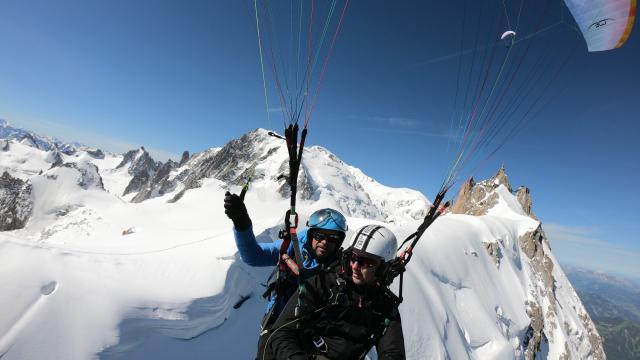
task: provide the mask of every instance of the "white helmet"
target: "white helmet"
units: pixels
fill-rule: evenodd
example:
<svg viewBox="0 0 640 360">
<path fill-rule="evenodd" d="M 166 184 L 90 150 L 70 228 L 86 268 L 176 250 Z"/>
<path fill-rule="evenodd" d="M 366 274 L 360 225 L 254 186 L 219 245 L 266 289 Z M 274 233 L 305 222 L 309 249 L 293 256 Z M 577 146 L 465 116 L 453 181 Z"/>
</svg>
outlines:
<svg viewBox="0 0 640 360">
<path fill-rule="evenodd" d="M 350 245 L 348 250 L 352 250 L 381 258 L 385 262 L 393 260 L 396 256 L 397 252 L 397 240 L 394 234 L 386 227 L 379 225 L 368 225 L 359 229 L 351 239 L 349 243 Z"/>
</svg>

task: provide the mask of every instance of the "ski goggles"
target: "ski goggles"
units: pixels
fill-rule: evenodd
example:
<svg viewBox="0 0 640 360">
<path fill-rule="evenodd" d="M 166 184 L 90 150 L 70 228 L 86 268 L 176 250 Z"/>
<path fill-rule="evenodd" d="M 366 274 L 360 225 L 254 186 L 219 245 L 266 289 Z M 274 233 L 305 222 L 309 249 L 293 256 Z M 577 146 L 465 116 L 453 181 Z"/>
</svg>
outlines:
<svg viewBox="0 0 640 360">
<path fill-rule="evenodd" d="M 353 264 L 357 264 L 362 267 L 371 268 L 379 264 L 379 260 L 368 257 L 366 257 L 353 253 L 352 253 L 350 257 L 350 262 Z"/>
<path fill-rule="evenodd" d="M 306 226 L 313 228 L 323 228 L 333 222 L 337 228 L 334 230 L 338 230 L 346 232 L 348 228 L 345 217 L 337 211 L 332 209 L 322 209 L 315 212 L 310 216 Z"/>
<path fill-rule="evenodd" d="M 322 232 L 315 230 L 312 234 L 312 238 L 318 241 L 324 241 L 336 243 L 341 242 L 345 239 L 343 234 L 335 233 L 328 233 Z"/>
</svg>

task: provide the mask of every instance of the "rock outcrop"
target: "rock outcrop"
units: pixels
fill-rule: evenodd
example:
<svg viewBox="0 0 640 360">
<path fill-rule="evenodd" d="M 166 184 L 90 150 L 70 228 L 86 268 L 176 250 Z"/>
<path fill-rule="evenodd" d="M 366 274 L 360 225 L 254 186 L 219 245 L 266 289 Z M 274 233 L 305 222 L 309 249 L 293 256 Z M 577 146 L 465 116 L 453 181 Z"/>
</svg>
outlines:
<svg viewBox="0 0 640 360">
<path fill-rule="evenodd" d="M 15 178 L 5 171 L 0 178 L 0 231 L 13 230 L 23 228 L 29 219 L 33 210 L 33 204 L 31 198 L 32 187 L 30 182 Z"/>
<path fill-rule="evenodd" d="M 497 242 L 485 242 L 487 243 L 483 243 L 487 252 L 492 258 L 497 267 L 501 266 L 500 265 L 500 262 L 503 256 L 500 244 Z"/>
<path fill-rule="evenodd" d="M 488 210 L 495 206 L 498 200 L 498 194 L 493 191 L 500 185 L 505 185 L 509 190 L 511 187 L 502 167 L 493 178 L 477 183 L 471 178 L 465 182 L 461 188 L 457 199 L 452 208 L 451 213 L 472 215 L 477 216 L 486 214 Z"/>
<path fill-rule="evenodd" d="M 103 151 L 100 149 L 86 149 L 87 154 L 88 154 L 94 158 L 97 159 L 104 159 L 105 155 Z"/>
<path fill-rule="evenodd" d="M 520 186 L 516 191 L 515 195 L 522 208 L 525 213 L 535 219 L 537 219 L 535 215 L 532 211 L 532 200 L 529 188 L 524 186 Z"/>
<path fill-rule="evenodd" d="M 544 317 L 542 309 L 536 302 L 531 302 L 527 301 L 525 305 L 527 314 L 531 320 L 531 322 L 525 333 L 522 343 L 524 352 L 524 358 L 527 360 L 535 360 L 540 351 L 543 344 L 549 342 L 544 332 Z"/>
<path fill-rule="evenodd" d="M 49 151 L 47 154 L 47 161 L 51 163 L 51 167 L 49 168 L 53 168 L 58 167 L 63 165 L 64 161 L 60 152 L 56 149 L 55 150 Z"/>
<path fill-rule="evenodd" d="M 137 203 L 148 199 L 154 196 L 161 196 L 174 190 L 177 185 L 177 181 L 170 178 L 171 172 L 178 167 L 177 163 L 169 159 L 167 162 L 160 166 L 160 167 L 153 177 L 146 184 L 133 198 L 131 201 Z"/>
<path fill-rule="evenodd" d="M 102 178 L 99 173 L 98 168 L 96 165 L 89 163 L 83 163 L 80 165 L 77 163 L 65 163 L 60 166 L 75 169 L 80 173 L 77 184 L 83 189 L 96 188 L 104 190 L 104 186 Z"/>
</svg>

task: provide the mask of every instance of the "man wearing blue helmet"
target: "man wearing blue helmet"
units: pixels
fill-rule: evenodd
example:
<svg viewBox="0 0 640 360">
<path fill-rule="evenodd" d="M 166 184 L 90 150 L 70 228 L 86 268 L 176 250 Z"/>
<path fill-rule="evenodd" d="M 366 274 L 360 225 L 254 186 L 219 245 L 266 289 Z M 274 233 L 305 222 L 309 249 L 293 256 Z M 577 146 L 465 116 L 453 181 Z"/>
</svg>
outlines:
<svg viewBox="0 0 640 360">
<path fill-rule="evenodd" d="M 309 217 L 306 228 L 300 230 L 297 234 L 303 266 L 307 275 L 311 276 L 323 269 L 327 270 L 340 265 L 341 246 L 346 234 L 347 226 L 345 217 L 338 211 L 329 208 L 316 211 Z M 258 243 L 253 232 L 252 223 L 243 200 L 238 195 L 227 192 L 224 201 L 225 213 L 233 221 L 235 241 L 242 260 L 250 266 L 273 266 L 279 263 L 279 252 L 283 239 L 278 239 L 271 243 Z M 298 281 L 293 273 L 289 272 L 288 276 L 280 276 L 277 281 L 270 284 L 264 296 L 269 300 L 266 313 L 262 322 L 260 338 L 258 346 L 258 354 L 262 353 L 264 342 L 269 332 L 288 300 L 297 290 Z M 290 258 L 295 259 L 293 241 L 287 250 L 287 254 Z"/>
</svg>

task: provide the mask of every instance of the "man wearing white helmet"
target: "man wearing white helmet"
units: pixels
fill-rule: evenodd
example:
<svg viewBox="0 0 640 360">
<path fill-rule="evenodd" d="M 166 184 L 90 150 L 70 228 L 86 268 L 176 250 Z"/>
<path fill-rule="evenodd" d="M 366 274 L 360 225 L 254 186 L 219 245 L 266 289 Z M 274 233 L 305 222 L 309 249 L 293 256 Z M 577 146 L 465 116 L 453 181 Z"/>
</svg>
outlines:
<svg viewBox="0 0 640 360">
<path fill-rule="evenodd" d="M 358 230 L 351 240 L 348 248 L 344 251 L 341 271 L 323 271 L 307 281 L 302 294 L 299 290 L 287 303 L 280 317 L 275 324 L 262 359 L 362 359 L 375 345 L 379 359 L 405 359 L 404 343 L 400 315 L 398 311 L 399 298 L 389 290 L 387 282 L 390 265 L 396 256 L 397 240 L 395 236 L 389 229 L 379 225 L 368 225 Z"/>
</svg>

